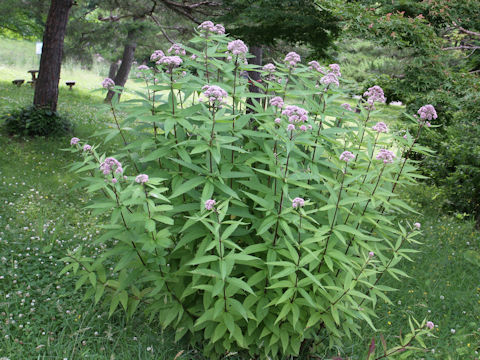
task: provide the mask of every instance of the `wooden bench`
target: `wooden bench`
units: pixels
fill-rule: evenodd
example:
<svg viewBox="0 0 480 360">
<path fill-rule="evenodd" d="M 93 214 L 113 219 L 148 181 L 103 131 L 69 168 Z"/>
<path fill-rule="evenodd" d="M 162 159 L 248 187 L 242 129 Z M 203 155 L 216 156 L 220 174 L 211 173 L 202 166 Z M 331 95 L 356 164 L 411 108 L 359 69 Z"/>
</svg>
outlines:
<svg viewBox="0 0 480 360">
<path fill-rule="evenodd" d="M 16 79 L 11 82 L 18 87 L 19 87 L 26 81 L 23 79 Z"/>
<path fill-rule="evenodd" d="M 66 85 L 69 86 L 69 90 L 72 90 L 72 87 L 77 83 L 74 81 L 66 81 Z"/>
</svg>

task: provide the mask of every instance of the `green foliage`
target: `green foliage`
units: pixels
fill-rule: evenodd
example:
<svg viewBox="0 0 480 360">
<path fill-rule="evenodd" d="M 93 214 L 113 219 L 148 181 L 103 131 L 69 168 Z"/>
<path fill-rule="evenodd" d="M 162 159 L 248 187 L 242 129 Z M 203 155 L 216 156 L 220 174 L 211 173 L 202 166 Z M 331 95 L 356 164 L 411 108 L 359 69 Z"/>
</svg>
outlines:
<svg viewBox="0 0 480 360">
<path fill-rule="evenodd" d="M 340 32 L 340 18 L 330 10 L 316 4 L 314 0 L 263 0 L 259 1 L 245 0 L 224 1 L 225 13 L 219 20 L 225 22 L 228 32 L 253 46 L 273 46 L 281 39 L 289 44 L 301 43 L 309 45 L 317 56 L 325 56 L 325 52 Z"/>
<path fill-rule="evenodd" d="M 29 106 L 21 109 L 14 110 L 2 116 L 0 119 L 3 123 L 3 127 L 8 134 L 26 136 L 41 136 L 64 135 L 72 131 L 72 125 L 68 119 L 48 109 L 37 108 L 33 106 Z"/>
<path fill-rule="evenodd" d="M 174 329 L 176 340 L 184 338 L 201 347 L 208 358 L 217 358 L 233 351 L 246 356 L 277 357 L 284 355 L 298 355 L 307 348 L 341 346 L 345 339 L 359 334 L 360 325 L 365 322 L 373 328 L 377 300 L 390 302 L 385 292 L 392 290 L 381 285 L 380 280 L 387 275 L 397 279 L 408 275 L 396 266 L 404 258 L 410 260 L 407 244 L 416 243 L 419 232 L 409 221 L 400 221 L 397 215 L 413 210 L 394 193 L 398 184 L 414 184 L 417 177 L 415 166 L 405 158 L 386 165 L 375 158 L 379 147 L 426 153 L 413 139 L 373 132 L 371 116 L 379 114 L 367 107 L 357 114 L 336 105 L 335 100 L 343 94 L 341 89 L 319 85 L 320 74 L 302 65 L 292 69 L 278 63 L 274 79 L 265 73 L 261 84 L 264 94 L 249 94 L 247 81 L 239 75 L 239 71 L 257 69 L 234 56 L 233 61 L 225 61 L 226 36 L 195 37 L 187 50 L 198 59 L 183 58 L 183 68 L 147 70 L 144 76 L 148 85 L 145 93 L 138 93 L 139 99 L 120 104 L 115 97 L 111 105 L 115 123 L 112 128 L 96 133 L 108 142 L 115 138 L 124 141 L 114 155 L 124 164 L 105 171 L 107 163 L 115 163 L 95 146 L 88 151 L 80 143 L 69 151 L 82 151 L 82 160 L 72 164 L 71 171 L 82 174 L 78 187 L 97 196 L 87 207 L 96 215 L 108 215 L 111 220 L 103 225 L 104 233 L 95 242 L 105 245 L 105 251 L 95 258 L 85 255 L 82 246 L 68 253 L 62 273 L 71 272 L 77 276 L 76 288 L 88 287 L 86 295 L 104 303 L 111 315 L 120 307 L 131 317 L 140 308 L 165 328 Z M 275 94 L 308 110 L 310 130 L 301 131 L 297 120 L 295 131 L 286 131 L 288 121 L 269 101 Z M 205 84 L 221 86 L 231 96 L 224 102 L 198 102 Z M 338 158 L 348 148 L 357 156 L 349 163 Z M 294 198 L 305 198 L 305 206 L 293 207 Z M 148 181 L 142 185 L 137 178 L 141 174 L 148 174 Z M 123 122 L 119 122 L 119 111 L 128 114 Z M 215 206 L 206 207 L 206 200 L 215 200 Z M 190 74 L 181 74 L 184 69 L 194 69 Z M 276 117 L 283 118 L 279 124 L 273 121 Z"/>
</svg>

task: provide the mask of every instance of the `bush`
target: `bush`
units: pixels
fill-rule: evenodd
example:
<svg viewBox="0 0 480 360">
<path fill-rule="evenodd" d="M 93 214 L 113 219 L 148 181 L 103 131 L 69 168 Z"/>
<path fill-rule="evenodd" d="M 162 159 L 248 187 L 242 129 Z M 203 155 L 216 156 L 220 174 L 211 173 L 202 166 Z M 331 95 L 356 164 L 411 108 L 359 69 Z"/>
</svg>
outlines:
<svg viewBox="0 0 480 360">
<path fill-rule="evenodd" d="M 419 235 L 419 226 L 398 219 L 398 214 L 411 210 L 395 193 L 398 184 L 415 183 L 415 167 L 406 159 L 393 160 L 394 153 L 386 149 L 416 148 L 414 141 L 385 133 L 381 124 L 374 130 L 369 119 L 373 109 L 365 103 L 358 115 L 334 104 L 343 91 L 335 86 L 335 65 L 325 77 L 318 71 L 299 64 L 295 54 L 286 55 L 290 62 L 279 63 L 262 71 L 263 81 L 255 84 L 264 92 L 251 94 L 248 89 L 249 82 L 239 72 L 256 68 L 244 63 L 243 45 L 224 36 L 202 32 L 186 50 L 195 57 L 160 57 L 158 68 L 141 70 L 149 86 L 138 101 L 118 104 L 115 97 L 111 105 L 116 122 L 119 108 L 129 116 L 124 121 L 100 134 L 107 141 L 119 136 L 124 143 L 113 157 L 101 153 L 98 148 L 72 138 L 73 152 L 81 152 L 84 159 L 72 165 L 71 170 L 84 175 L 78 186 L 99 196 L 88 206 L 95 215 L 108 214 L 111 220 L 104 225 L 104 234 L 95 241 L 105 248 L 95 259 L 83 256 L 81 247 L 68 252 L 62 273 L 70 271 L 78 276 L 77 288 L 90 284 L 85 297 L 94 297 L 96 303 L 103 299 L 111 315 L 120 305 L 131 317 L 140 306 L 153 320 L 175 331 L 176 339 L 188 339 L 193 346 L 201 346 L 207 358 L 217 358 L 236 352 L 241 356 L 279 358 L 325 347 L 341 346 L 345 338 L 358 334 L 362 321 L 373 326 L 376 301 L 390 301 L 385 293 L 393 289 L 381 285 L 381 278 L 387 274 L 396 278 L 407 275 L 394 266 L 412 250 L 403 248 Z M 182 72 L 190 67 L 199 76 Z M 420 339 L 424 330 L 408 340 Z M 234 54 L 225 54 L 227 46 Z"/>
<path fill-rule="evenodd" d="M 25 108 L 15 110 L 2 116 L 0 120 L 3 120 L 3 126 L 7 133 L 12 135 L 31 136 L 41 136 L 64 135 L 72 131 L 72 125 L 69 120 L 61 116 L 56 112 L 46 109 L 37 108 L 33 106 L 30 106 Z"/>
</svg>

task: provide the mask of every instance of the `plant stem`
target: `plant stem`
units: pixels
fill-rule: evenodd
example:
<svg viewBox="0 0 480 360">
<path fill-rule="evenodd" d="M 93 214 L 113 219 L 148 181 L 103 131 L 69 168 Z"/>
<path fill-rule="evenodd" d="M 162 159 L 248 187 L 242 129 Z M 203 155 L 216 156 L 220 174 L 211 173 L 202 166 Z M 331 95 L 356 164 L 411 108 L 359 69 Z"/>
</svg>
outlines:
<svg viewBox="0 0 480 360">
<path fill-rule="evenodd" d="M 372 154 L 370 158 L 369 156 L 369 162 L 368 166 L 366 170 L 366 173 L 360 186 L 360 189 L 365 183 L 366 179 L 368 175 L 368 172 L 373 161 L 373 159 L 374 153 L 378 138 L 380 133 L 378 132 L 375 139 L 372 151 Z M 352 205 L 345 221 L 344 224 L 348 224 L 347 223 L 352 212 L 352 210 L 355 205 L 355 203 L 352 203 Z M 355 197 L 359 197 L 359 193 L 357 193 Z"/>
<path fill-rule="evenodd" d="M 275 229 L 273 243 L 273 247 L 274 245 L 275 247 L 278 235 L 279 218 L 282 212 L 283 206 L 284 191 L 282 186 L 278 214 L 278 216 Z M 288 168 L 290 156 L 290 152 L 287 156 L 285 171 L 283 179 L 283 182 L 285 182 L 287 177 L 288 172 Z"/>
<path fill-rule="evenodd" d="M 212 111 L 212 125 L 210 142 L 209 143 L 209 147 L 212 148 L 214 136 L 215 122 L 215 110 L 216 110 L 215 106 L 213 106 Z M 210 173 L 213 173 L 213 167 L 212 160 L 213 154 L 211 149 L 210 152 Z"/>
<path fill-rule="evenodd" d="M 342 174 L 343 174 L 340 188 L 339 193 L 337 199 L 334 215 L 330 228 L 328 233 L 329 233 L 325 246 L 325 248 L 322 254 L 322 259 L 318 268 L 321 269 L 322 266 L 324 262 L 326 253 L 328 249 L 328 247 L 329 241 L 333 232 L 333 229 L 335 225 L 336 219 L 337 214 L 339 206 L 339 203 L 341 199 L 341 194 L 343 189 L 346 172 L 347 172 L 348 163 L 347 161 L 345 168 L 345 169 Z"/>
</svg>

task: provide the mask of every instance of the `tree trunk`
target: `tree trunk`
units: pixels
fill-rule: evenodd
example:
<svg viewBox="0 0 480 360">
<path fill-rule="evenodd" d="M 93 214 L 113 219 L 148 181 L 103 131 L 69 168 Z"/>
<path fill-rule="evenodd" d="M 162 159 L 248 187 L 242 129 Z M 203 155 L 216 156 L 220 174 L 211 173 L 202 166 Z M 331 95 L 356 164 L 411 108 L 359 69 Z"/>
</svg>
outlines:
<svg viewBox="0 0 480 360">
<path fill-rule="evenodd" d="M 115 79 L 117 73 L 120 65 L 121 60 L 119 60 L 112 62 L 110 65 L 109 71 L 108 78 L 113 79 L 111 80 Z"/>
<path fill-rule="evenodd" d="M 263 47 L 254 45 L 250 47 L 250 53 L 255 57 L 247 59 L 250 64 L 261 66 L 262 64 Z M 259 82 L 260 78 L 260 72 L 256 71 L 248 71 L 249 79 Z M 249 91 L 252 93 L 260 93 L 260 89 L 254 83 L 250 81 L 249 84 Z M 247 98 L 247 105 L 253 106 L 252 98 Z M 248 108 L 247 113 L 253 112 L 252 108 Z M 254 99 L 260 102 L 261 98 L 256 98 Z"/>
<path fill-rule="evenodd" d="M 122 88 L 126 84 L 134 59 L 135 52 L 137 44 L 136 39 L 136 30 L 133 29 L 128 31 L 125 45 L 120 67 L 119 68 L 114 79 L 115 85 L 122 86 Z M 104 102 L 110 102 L 114 96 L 115 92 L 109 90 Z"/>
<path fill-rule="evenodd" d="M 67 24 L 69 11 L 73 4 L 73 0 L 52 0 L 47 19 L 43 39 L 43 45 L 38 78 L 35 84 L 34 106 L 40 108 L 48 108 L 55 112 L 58 100 L 58 87 L 60 76 L 64 39 Z"/>
</svg>

